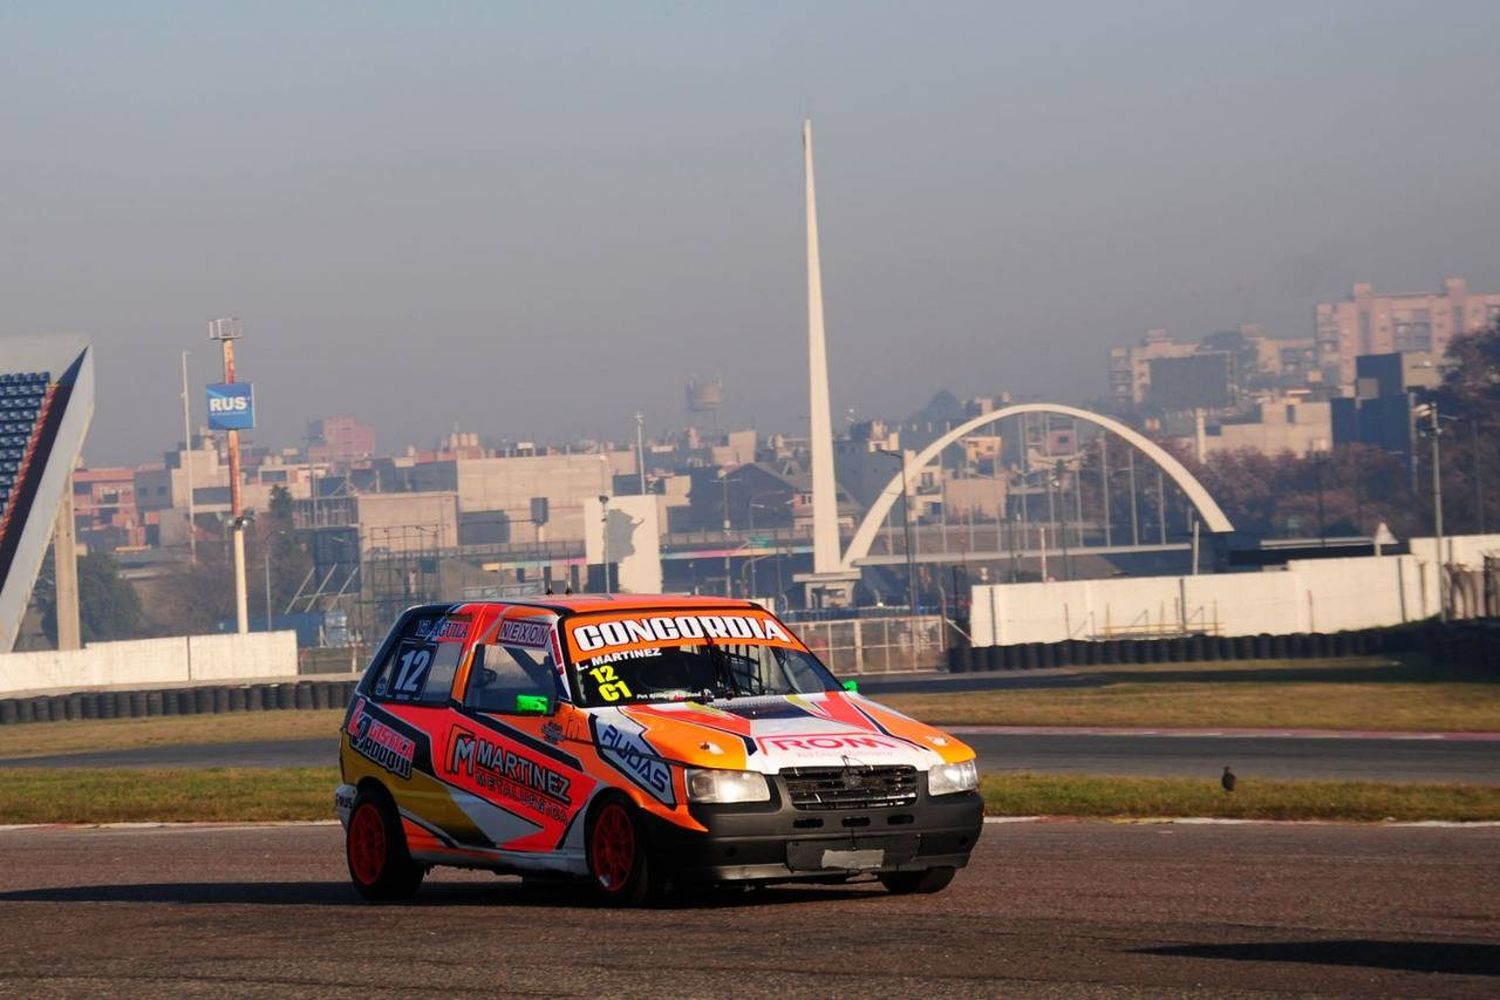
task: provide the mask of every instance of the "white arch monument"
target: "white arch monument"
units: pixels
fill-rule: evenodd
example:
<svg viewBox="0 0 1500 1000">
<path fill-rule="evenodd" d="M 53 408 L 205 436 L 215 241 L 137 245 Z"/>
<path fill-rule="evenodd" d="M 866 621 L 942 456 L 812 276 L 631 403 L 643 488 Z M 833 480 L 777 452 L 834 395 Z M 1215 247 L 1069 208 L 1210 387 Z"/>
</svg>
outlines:
<svg viewBox="0 0 1500 1000">
<path fill-rule="evenodd" d="M 1121 438 L 1139 450 L 1158 465 L 1188 497 L 1211 533 L 1227 533 L 1234 530 L 1231 522 L 1200 482 L 1174 457 L 1154 442 L 1117 420 L 1079 408 L 1054 403 L 1025 403 L 1007 406 L 964 422 L 941 436 L 915 455 L 885 487 L 867 513 L 841 559 L 841 570 L 854 571 L 856 561 L 866 556 L 884 518 L 901 492 L 905 482 L 913 481 L 918 473 L 941 454 L 943 450 L 976 430 L 1009 417 L 1032 413 L 1059 414 L 1092 423 Z"/>
</svg>

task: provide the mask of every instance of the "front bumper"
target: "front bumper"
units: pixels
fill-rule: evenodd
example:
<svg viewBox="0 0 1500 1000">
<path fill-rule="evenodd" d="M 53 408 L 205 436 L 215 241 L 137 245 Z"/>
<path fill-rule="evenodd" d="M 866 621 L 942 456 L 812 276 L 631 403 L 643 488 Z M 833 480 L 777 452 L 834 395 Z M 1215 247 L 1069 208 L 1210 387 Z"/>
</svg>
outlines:
<svg viewBox="0 0 1500 1000">
<path fill-rule="evenodd" d="M 780 779 L 769 776 L 773 798 L 767 803 L 692 806 L 693 816 L 707 828 L 707 832 L 692 831 L 655 819 L 649 832 L 653 857 L 679 881 L 695 883 L 737 881 L 842 880 L 856 874 L 922 870 L 939 867 L 964 868 L 983 827 L 983 799 L 977 791 L 932 797 L 927 794 L 923 774 L 916 801 L 909 804 L 876 808 L 800 809 L 792 806 Z"/>
</svg>

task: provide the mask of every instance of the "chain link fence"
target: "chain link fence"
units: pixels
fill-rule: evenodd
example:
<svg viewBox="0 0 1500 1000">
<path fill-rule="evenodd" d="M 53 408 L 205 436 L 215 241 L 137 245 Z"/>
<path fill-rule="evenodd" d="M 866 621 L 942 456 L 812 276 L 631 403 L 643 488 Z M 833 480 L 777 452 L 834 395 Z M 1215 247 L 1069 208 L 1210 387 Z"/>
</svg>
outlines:
<svg viewBox="0 0 1500 1000">
<path fill-rule="evenodd" d="M 864 618 L 795 622 L 792 627 L 812 652 L 838 676 L 849 676 L 914 672 L 940 669 L 945 662 L 944 619 L 939 614 L 901 617 Z"/>
</svg>

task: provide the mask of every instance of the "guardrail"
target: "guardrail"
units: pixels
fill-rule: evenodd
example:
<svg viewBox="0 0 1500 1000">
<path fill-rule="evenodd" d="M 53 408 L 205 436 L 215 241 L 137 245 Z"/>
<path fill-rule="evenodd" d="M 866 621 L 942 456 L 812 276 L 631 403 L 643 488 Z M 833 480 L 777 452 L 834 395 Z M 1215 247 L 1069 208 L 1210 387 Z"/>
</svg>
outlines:
<svg viewBox="0 0 1500 1000">
<path fill-rule="evenodd" d="M 343 709 L 352 698 L 357 678 L 350 679 L 238 685 L 214 685 L 161 689 L 81 692 L 0 699 L 0 725 L 42 722 L 290 710 Z"/>
<path fill-rule="evenodd" d="M 1256 660 L 1310 659 L 1425 652 L 1437 663 L 1480 665 L 1500 672 L 1500 620 L 1328 633 L 1270 634 L 1227 636 L 1198 634 L 1165 638 L 1076 639 L 1053 643 L 1034 642 L 1000 646 L 954 646 L 947 650 L 946 667 L 954 673 L 1084 666 Z"/>
</svg>

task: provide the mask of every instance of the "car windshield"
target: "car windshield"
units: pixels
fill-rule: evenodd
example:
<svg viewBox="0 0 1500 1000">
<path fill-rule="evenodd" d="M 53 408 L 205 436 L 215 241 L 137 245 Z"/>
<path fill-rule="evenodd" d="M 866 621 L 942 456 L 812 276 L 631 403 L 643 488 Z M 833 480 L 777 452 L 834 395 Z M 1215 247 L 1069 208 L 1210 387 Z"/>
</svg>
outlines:
<svg viewBox="0 0 1500 1000">
<path fill-rule="evenodd" d="M 708 640 L 696 643 L 660 646 L 579 658 L 576 670 L 581 704 L 595 706 L 635 703 L 725 699 L 749 696 L 803 694 L 837 690 L 840 685 L 813 655 L 789 647 Z"/>
</svg>

